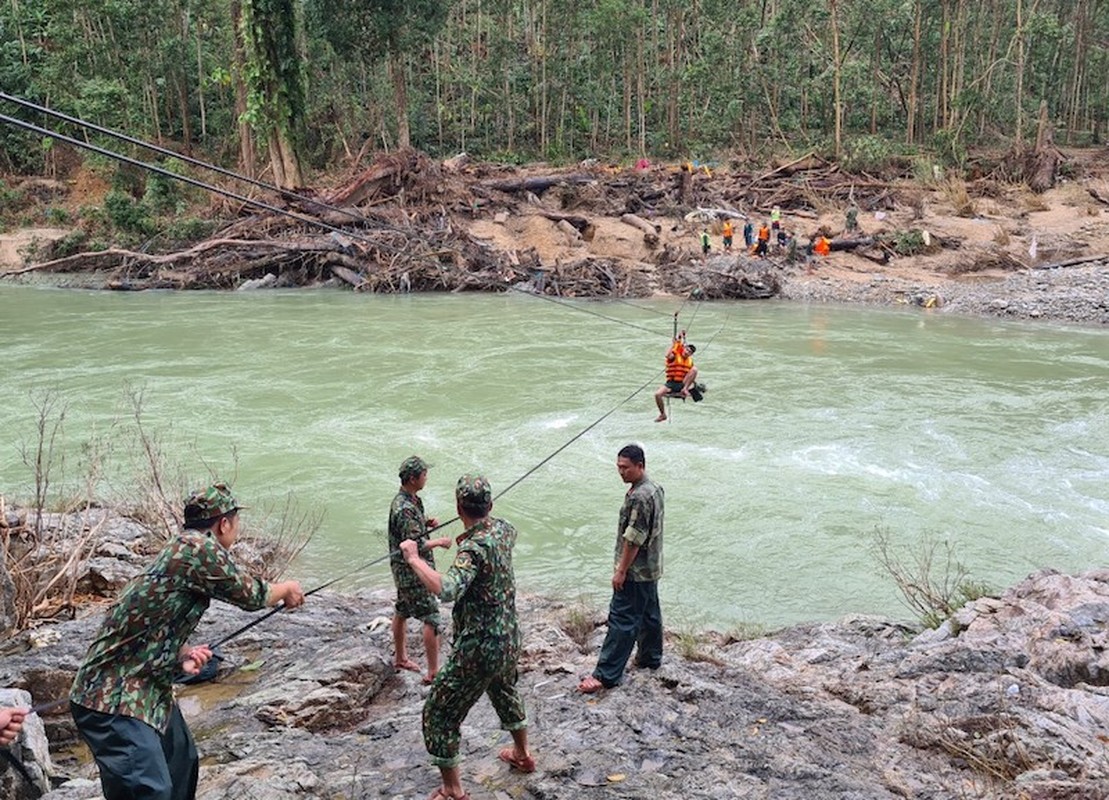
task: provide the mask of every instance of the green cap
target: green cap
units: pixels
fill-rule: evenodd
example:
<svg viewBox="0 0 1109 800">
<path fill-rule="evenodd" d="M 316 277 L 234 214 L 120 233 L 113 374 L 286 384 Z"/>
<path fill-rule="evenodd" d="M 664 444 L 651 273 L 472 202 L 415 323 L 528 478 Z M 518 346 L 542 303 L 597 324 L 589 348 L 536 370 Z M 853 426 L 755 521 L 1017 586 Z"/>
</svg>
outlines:
<svg viewBox="0 0 1109 800">
<path fill-rule="evenodd" d="M 486 505 L 492 502 L 491 486 L 484 476 L 476 474 L 466 474 L 459 479 L 455 489 L 456 500 L 468 505 Z"/>
<path fill-rule="evenodd" d="M 230 488 L 224 483 L 217 483 L 189 495 L 184 502 L 184 517 L 186 523 L 213 519 L 242 508 L 237 502 L 231 492 Z"/>
<path fill-rule="evenodd" d="M 430 465 L 418 456 L 413 455 L 405 459 L 401 464 L 399 470 L 399 477 L 402 483 L 410 479 L 415 478 L 429 469 Z"/>
</svg>

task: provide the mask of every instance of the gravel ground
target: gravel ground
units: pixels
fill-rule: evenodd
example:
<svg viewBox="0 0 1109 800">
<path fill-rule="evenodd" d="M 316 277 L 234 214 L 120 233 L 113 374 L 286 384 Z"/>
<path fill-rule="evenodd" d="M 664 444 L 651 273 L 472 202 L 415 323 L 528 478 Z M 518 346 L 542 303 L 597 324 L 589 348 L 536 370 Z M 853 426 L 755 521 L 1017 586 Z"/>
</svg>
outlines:
<svg viewBox="0 0 1109 800">
<path fill-rule="evenodd" d="M 806 302 L 856 303 L 874 305 L 910 304 L 924 307 L 932 304 L 946 313 L 989 316 L 1002 318 L 1052 321 L 1097 326 L 1109 326 L 1109 260 L 1064 268 L 1023 270 L 998 278 L 975 276 L 952 278 L 940 275 L 930 278 L 909 279 L 888 274 L 876 274 L 860 281 L 859 276 L 844 279 L 830 271 L 808 275 L 800 268 L 786 269 L 781 276 L 783 299 Z"/>
</svg>

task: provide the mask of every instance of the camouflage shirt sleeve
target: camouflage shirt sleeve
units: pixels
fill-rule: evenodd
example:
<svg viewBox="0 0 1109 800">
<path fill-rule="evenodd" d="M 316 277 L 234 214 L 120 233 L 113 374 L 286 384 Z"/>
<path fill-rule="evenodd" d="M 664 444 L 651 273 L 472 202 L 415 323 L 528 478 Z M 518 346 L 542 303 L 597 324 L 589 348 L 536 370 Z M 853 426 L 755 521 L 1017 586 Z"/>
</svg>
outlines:
<svg viewBox="0 0 1109 800">
<path fill-rule="evenodd" d="M 453 562 L 441 579 L 442 586 L 439 595 L 439 599 L 445 602 L 453 602 L 463 595 L 479 574 L 481 566 L 481 549 L 468 540 L 460 545 Z"/>
<path fill-rule="evenodd" d="M 649 506 L 649 498 L 639 491 L 633 491 L 627 499 L 628 508 L 627 522 L 622 533 L 622 537 L 631 544 L 635 546 L 642 546 L 649 538 L 651 523 L 651 510 Z"/>
<path fill-rule="evenodd" d="M 183 576 L 187 586 L 200 594 L 226 602 L 247 610 L 258 610 L 265 607 L 269 588 L 266 582 L 243 571 L 233 560 L 230 553 L 212 536 L 201 536 L 191 558 L 182 560 L 185 567 Z"/>
</svg>

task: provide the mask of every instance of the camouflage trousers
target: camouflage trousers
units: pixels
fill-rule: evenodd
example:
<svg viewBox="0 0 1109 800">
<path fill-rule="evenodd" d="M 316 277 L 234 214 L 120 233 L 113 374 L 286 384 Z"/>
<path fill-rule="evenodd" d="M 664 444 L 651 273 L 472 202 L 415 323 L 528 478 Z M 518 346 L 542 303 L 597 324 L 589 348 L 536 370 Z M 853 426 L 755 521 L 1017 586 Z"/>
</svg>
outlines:
<svg viewBox="0 0 1109 800">
<path fill-rule="evenodd" d="M 483 694 L 487 694 L 503 728 L 510 731 L 526 728 L 527 720 L 524 705 L 516 686 L 518 677 L 516 658 L 507 659 L 500 653 L 493 664 L 475 655 L 460 655 L 456 649 L 435 678 L 423 710 L 423 736 L 432 764 L 439 767 L 455 767 L 463 760 L 459 757 L 462 724 L 471 709 Z"/>
</svg>

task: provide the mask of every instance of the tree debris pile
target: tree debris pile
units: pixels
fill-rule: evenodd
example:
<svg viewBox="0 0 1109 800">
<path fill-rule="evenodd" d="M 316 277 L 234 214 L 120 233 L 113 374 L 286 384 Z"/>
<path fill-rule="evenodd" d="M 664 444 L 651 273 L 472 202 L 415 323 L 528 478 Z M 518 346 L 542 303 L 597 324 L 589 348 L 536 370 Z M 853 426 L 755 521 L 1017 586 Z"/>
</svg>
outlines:
<svg viewBox="0 0 1109 800">
<path fill-rule="evenodd" d="M 884 219 L 892 209 L 923 206 L 922 192 L 895 178 L 852 175 L 812 153 L 759 172 L 681 164 L 628 169 L 587 162 L 562 170 L 472 164 L 462 155 L 439 163 L 413 148 L 380 154 L 335 189 L 282 194 L 266 203 L 283 206 L 284 212 L 250 209 L 207 239 L 180 251 L 159 253 L 123 248 L 81 253 L 10 271 L 96 272 L 113 289 L 171 288 L 176 289 L 311 285 L 331 281 L 369 292 L 450 291 L 503 291 L 516 285 L 554 296 L 647 296 L 658 291 L 709 298 L 757 299 L 777 295 L 781 284 L 775 272 L 748 264 L 746 252 L 733 261 L 702 263 L 700 248 L 692 243 L 704 228 L 719 238 L 724 219 L 732 220 L 740 246 L 742 221 L 761 224 L 775 205 L 784 212 L 783 225 L 801 252 L 821 232 L 833 239 L 831 250 L 847 250 L 880 265 L 895 257 L 960 247 L 959 239 L 926 235 L 916 228 L 850 233 L 828 225 L 829 211 L 849 206 Z M 474 236 L 470 228 L 494 220 L 500 225 L 537 215 L 549 219 L 552 239 L 563 247 L 555 255 L 530 241 L 503 236 Z M 975 184 L 985 196 L 999 192 L 997 182 L 985 179 Z M 595 239 L 603 222 L 609 229 L 608 245 L 599 248 Z M 775 250 L 767 263 L 780 265 L 782 251 Z M 973 213 L 970 197 L 962 204 Z"/>
</svg>

